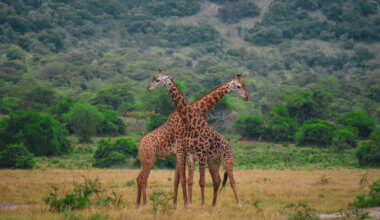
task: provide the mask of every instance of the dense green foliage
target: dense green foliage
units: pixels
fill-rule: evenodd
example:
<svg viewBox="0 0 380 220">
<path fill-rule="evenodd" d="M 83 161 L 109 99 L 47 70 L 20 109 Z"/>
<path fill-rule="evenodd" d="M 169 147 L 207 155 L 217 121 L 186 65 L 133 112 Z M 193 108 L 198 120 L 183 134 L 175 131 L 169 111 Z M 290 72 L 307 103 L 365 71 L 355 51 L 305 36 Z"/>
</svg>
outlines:
<svg viewBox="0 0 380 220">
<path fill-rule="evenodd" d="M 317 119 L 312 119 L 314 120 L 306 121 L 300 129 L 296 134 L 296 140 L 297 144 L 304 145 L 316 145 L 322 147 L 327 147 L 332 141 L 334 133 L 335 128 L 334 124 L 324 121 Z"/>
<path fill-rule="evenodd" d="M 358 158 L 360 166 L 368 166 L 379 167 L 380 165 L 380 130 L 378 129 L 372 133 L 370 137 L 370 141 L 368 142 L 363 142 L 356 152 L 356 157 Z"/>
<path fill-rule="evenodd" d="M 99 125 L 98 123 L 97 130 L 97 134 L 99 135 L 112 136 L 124 135 L 125 133 L 126 126 L 122 119 L 119 116 L 117 112 L 110 110 L 108 110 L 101 114 L 101 121 Z"/>
<path fill-rule="evenodd" d="M 251 41 L 260 45 L 276 44 L 280 43 L 285 39 L 293 39 L 293 38 L 305 40 L 315 38 L 323 40 L 328 40 L 339 39 L 343 36 L 347 38 L 362 41 L 376 41 L 380 39 L 379 30 L 376 21 L 378 17 L 377 8 L 379 3 L 375 1 L 336 1 L 332 2 L 320 0 L 311 0 L 307 1 L 297 0 L 285 0 L 287 1 L 274 0 L 271 4 L 269 10 L 264 16 L 263 20 L 257 24 L 250 30 L 246 36 L 246 40 Z M 321 20 L 311 14 L 316 11 L 320 11 L 324 14 Z"/>
<path fill-rule="evenodd" d="M 7 117 L 2 120 L 0 124 L 0 151 L 4 150 L 8 144 L 22 144 L 32 153 L 37 156 L 44 155 L 59 155 L 67 152 L 72 148 L 65 136 L 67 132 L 60 123 L 48 115 L 44 115 L 31 111 L 14 111 Z"/>
<path fill-rule="evenodd" d="M 152 115 L 154 116 L 151 116 L 149 121 L 146 125 L 146 131 L 149 132 L 150 132 L 161 126 L 162 124 L 166 122 L 167 118 L 168 117 L 156 115 Z"/>
<path fill-rule="evenodd" d="M 137 148 L 137 144 L 134 140 L 126 138 L 121 138 L 113 141 L 105 139 L 100 140 L 96 149 L 93 156 L 94 160 L 93 162 L 93 166 L 103 168 L 126 164 L 127 158 L 136 158 L 138 150 Z"/>
<path fill-rule="evenodd" d="M 0 168 L 14 168 L 29 169 L 34 167 L 35 166 L 34 155 L 27 150 L 23 145 L 18 145 L 14 144 L 16 145 L 9 145 L 3 149 L 0 153 Z"/>
<path fill-rule="evenodd" d="M 64 116 L 65 120 L 70 126 L 74 132 L 78 137 L 80 142 L 90 142 L 90 137 L 96 135 L 96 130 L 101 120 L 101 116 L 97 109 L 89 104 L 83 103 L 76 103 L 68 113 Z"/>
<path fill-rule="evenodd" d="M 240 118 L 238 118 L 235 122 L 235 128 L 243 137 L 247 137 L 259 139 L 262 135 L 263 134 L 265 129 L 264 125 L 264 121 L 262 117 L 256 116 L 244 116 Z"/>
<path fill-rule="evenodd" d="M 358 136 L 361 138 L 368 138 L 371 133 L 374 129 L 376 125 L 375 121 L 368 116 L 365 112 L 360 111 L 356 111 L 354 112 L 350 112 L 346 113 L 343 117 L 338 119 L 337 123 L 343 126 L 346 126 L 351 127 L 358 130 Z"/>
</svg>

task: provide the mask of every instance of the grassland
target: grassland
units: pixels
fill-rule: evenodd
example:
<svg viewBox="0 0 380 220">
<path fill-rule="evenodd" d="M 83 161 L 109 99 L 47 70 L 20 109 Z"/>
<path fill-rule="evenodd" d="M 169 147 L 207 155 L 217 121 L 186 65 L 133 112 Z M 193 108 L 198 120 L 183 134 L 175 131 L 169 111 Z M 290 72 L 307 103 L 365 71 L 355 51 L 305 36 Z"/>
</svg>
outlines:
<svg viewBox="0 0 380 220">
<path fill-rule="evenodd" d="M 182 196 L 179 197 L 180 201 L 178 209 L 165 216 L 158 214 L 157 218 L 170 219 L 226 219 L 237 218 L 241 219 L 264 218 L 269 219 L 286 218 L 294 213 L 295 205 L 302 203 L 306 204 L 317 213 L 324 213 L 347 209 L 349 203 L 353 201 L 355 196 L 368 190 L 361 182 L 372 182 L 376 179 L 380 179 L 380 169 L 355 169 L 334 168 L 321 170 L 307 170 L 303 169 L 297 170 L 240 170 L 235 172 L 235 177 L 237 182 L 238 192 L 243 206 L 242 210 L 237 209 L 229 186 L 219 194 L 217 208 L 211 209 L 212 188 L 211 179 L 207 174 L 206 185 L 206 209 L 202 210 L 200 206 L 200 187 L 195 183 L 193 206 L 192 211 L 186 211 L 182 206 Z M 152 219 L 154 215 L 150 201 L 147 206 L 135 209 L 136 185 L 134 181 L 139 170 L 119 169 L 78 169 L 74 170 L 49 168 L 42 170 L 0 170 L 0 202 L 27 206 L 13 209 L 0 209 L 0 218 L 21 219 L 25 218 L 38 219 L 59 219 L 63 218 L 76 219 L 101 219 L 105 218 L 114 219 Z M 73 212 L 57 213 L 48 211 L 48 206 L 44 204 L 43 198 L 50 194 L 52 185 L 59 188 L 60 195 L 72 191 L 74 184 L 83 181 L 83 176 L 93 179 L 98 178 L 105 188 L 110 189 L 123 196 L 123 201 L 120 207 L 102 207 L 92 206 L 83 210 Z M 149 196 L 153 191 L 168 191 L 172 190 L 174 170 L 153 170 L 150 175 L 147 192 Z M 200 174 L 195 174 L 196 183 Z"/>
</svg>

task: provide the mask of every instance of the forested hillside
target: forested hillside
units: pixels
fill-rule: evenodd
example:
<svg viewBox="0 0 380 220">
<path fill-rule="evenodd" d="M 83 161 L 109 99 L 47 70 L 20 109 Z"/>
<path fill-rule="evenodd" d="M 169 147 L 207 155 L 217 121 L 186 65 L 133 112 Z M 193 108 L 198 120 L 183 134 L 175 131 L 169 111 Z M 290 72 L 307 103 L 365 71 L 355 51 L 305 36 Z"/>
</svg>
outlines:
<svg viewBox="0 0 380 220">
<path fill-rule="evenodd" d="M 66 140 L 57 145 L 68 134 L 77 134 L 82 142 L 89 141 L 91 136 L 114 136 L 137 133 L 143 134 L 159 126 L 175 108 L 166 91 L 160 90 L 146 94 L 145 89 L 151 77 L 160 69 L 174 77 L 188 99 L 192 101 L 214 87 L 241 73 L 249 95 L 249 101 L 245 102 L 235 95 L 229 95 L 207 116 L 212 125 L 221 131 L 235 131 L 243 137 L 272 141 L 327 146 L 333 143 L 340 143 L 343 137 L 345 144 L 356 147 L 356 138 L 368 138 L 380 120 L 380 25 L 379 0 L 341 0 L 337 1 L 315 0 L 117 0 L 0 0 L 0 114 L 11 116 L 1 124 L 3 133 L 15 122 L 24 118 L 40 124 L 54 124 L 51 134 L 56 139 L 52 142 L 56 150 L 47 154 L 60 154 L 67 149 Z M 320 136 L 320 140 L 311 140 L 307 133 L 309 129 L 316 129 L 332 135 Z M 10 137 L 17 133 L 0 136 L 0 145 L 19 144 L 17 140 L 12 142 Z M 30 129 L 25 127 L 21 136 L 26 140 Z M 137 123 L 129 124 L 131 118 L 137 119 Z M 372 134 L 374 143 L 379 135 Z M 356 119 L 358 124 L 352 124 L 352 118 Z M 337 146 L 342 149 L 348 146 Z"/>
</svg>

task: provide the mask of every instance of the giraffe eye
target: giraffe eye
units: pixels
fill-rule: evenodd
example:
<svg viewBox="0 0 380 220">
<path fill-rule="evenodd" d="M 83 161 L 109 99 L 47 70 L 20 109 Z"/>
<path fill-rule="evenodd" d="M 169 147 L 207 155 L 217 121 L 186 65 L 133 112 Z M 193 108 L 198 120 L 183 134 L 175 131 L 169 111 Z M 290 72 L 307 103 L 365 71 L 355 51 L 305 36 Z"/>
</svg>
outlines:
<svg viewBox="0 0 380 220">
<path fill-rule="evenodd" d="M 158 80 L 157 78 L 156 82 L 160 82 L 159 78 Z"/>
<path fill-rule="evenodd" d="M 238 85 L 237 88 L 240 89 L 242 87 Z"/>
</svg>

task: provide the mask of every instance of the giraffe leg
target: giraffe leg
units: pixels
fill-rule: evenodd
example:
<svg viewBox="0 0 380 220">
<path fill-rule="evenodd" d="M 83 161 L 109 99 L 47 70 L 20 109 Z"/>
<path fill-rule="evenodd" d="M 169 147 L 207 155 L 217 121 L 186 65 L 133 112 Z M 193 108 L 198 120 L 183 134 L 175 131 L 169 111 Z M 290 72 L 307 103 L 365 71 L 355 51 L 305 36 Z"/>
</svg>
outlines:
<svg viewBox="0 0 380 220">
<path fill-rule="evenodd" d="M 143 198 L 143 205 L 146 205 L 147 201 L 146 196 L 146 188 L 147 182 L 150 172 L 151 168 L 152 168 L 155 161 L 155 160 L 156 159 L 148 161 L 140 160 L 141 164 L 141 170 L 136 180 L 138 185 L 137 205 L 137 207 L 139 207 L 141 199 L 141 195 Z"/>
<path fill-rule="evenodd" d="M 173 204 L 173 209 L 176 209 L 177 201 L 178 191 L 179 181 L 180 183 L 179 169 L 177 165 L 176 166 L 175 174 L 174 183 L 174 189 Z"/>
<path fill-rule="evenodd" d="M 221 183 L 221 179 L 219 174 L 219 170 L 221 162 L 220 160 L 214 160 L 216 161 L 208 162 L 208 164 L 209 170 L 212 178 L 214 191 L 213 204 L 212 204 L 214 209 L 215 208 L 218 194 L 219 188 Z"/>
<path fill-rule="evenodd" d="M 206 164 L 203 162 L 199 162 L 200 178 L 199 183 L 201 190 L 201 201 L 202 209 L 205 209 L 205 205 L 204 200 L 205 200 L 204 195 L 205 179 L 205 168 Z"/>
<path fill-rule="evenodd" d="M 231 187 L 233 191 L 236 202 L 236 203 L 240 209 L 241 208 L 240 201 L 237 194 L 235 181 L 234 179 L 233 172 L 233 168 L 234 162 L 233 158 L 227 158 L 225 159 L 224 160 L 224 164 L 226 171 L 227 175 L 228 175 Z"/>
<path fill-rule="evenodd" d="M 194 163 L 194 159 L 193 155 L 189 154 L 187 154 L 188 172 L 188 178 L 187 182 L 188 186 L 188 208 L 191 209 L 192 207 L 192 195 L 193 181 L 195 165 Z"/>
<path fill-rule="evenodd" d="M 178 167 L 179 176 L 182 189 L 183 193 L 184 205 L 186 209 L 187 207 L 187 200 L 186 181 L 186 171 L 185 169 L 186 157 L 185 153 L 182 148 L 180 149 L 177 148 L 177 153 L 176 155 L 177 163 L 176 167 Z"/>
</svg>

